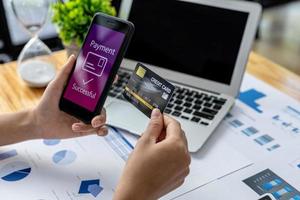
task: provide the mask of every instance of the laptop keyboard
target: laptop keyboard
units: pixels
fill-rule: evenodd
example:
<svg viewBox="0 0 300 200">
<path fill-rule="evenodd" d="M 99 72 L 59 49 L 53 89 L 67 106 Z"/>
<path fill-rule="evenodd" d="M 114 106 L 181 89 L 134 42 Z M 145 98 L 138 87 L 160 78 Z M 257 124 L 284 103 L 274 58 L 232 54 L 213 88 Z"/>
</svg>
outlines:
<svg viewBox="0 0 300 200">
<path fill-rule="evenodd" d="M 208 126 L 222 108 L 226 101 L 224 98 L 220 98 L 216 95 L 212 95 L 212 94 L 186 88 L 176 86 L 174 93 L 164 112 L 171 115 L 196 123 L 206 126 Z M 117 83 L 113 85 L 109 93 L 109 96 L 124 100 L 122 93 L 125 86 L 127 82 L 130 77 L 131 72 L 125 71 L 124 69 L 120 69 L 118 73 L 119 77 Z"/>
</svg>

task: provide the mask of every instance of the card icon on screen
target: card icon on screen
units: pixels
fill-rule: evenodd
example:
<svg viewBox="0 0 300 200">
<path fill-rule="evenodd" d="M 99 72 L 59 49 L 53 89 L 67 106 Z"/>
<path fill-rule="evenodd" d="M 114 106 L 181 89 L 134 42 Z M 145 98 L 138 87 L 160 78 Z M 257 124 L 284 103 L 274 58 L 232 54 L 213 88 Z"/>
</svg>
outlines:
<svg viewBox="0 0 300 200">
<path fill-rule="evenodd" d="M 103 75 L 102 74 L 106 66 L 107 62 L 107 58 L 99 55 L 92 52 L 88 52 L 87 56 L 85 60 L 82 68 L 83 70 L 88 72 L 99 77 Z"/>
</svg>

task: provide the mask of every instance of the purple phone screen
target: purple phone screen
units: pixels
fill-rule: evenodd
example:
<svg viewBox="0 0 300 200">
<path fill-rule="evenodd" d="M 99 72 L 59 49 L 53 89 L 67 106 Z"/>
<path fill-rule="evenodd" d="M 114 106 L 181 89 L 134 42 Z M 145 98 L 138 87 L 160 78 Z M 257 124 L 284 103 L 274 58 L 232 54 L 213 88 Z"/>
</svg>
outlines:
<svg viewBox="0 0 300 200">
<path fill-rule="evenodd" d="M 84 44 L 78 56 L 75 68 L 71 78 L 68 84 L 64 94 L 64 98 L 80 106 L 85 108 L 90 111 L 94 111 L 98 101 L 104 89 L 104 87 L 107 81 L 112 67 L 114 63 L 125 36 L 124 33 L 118 32 L 100 25 L 93 24 L 91 28 Z"/>
</svg>

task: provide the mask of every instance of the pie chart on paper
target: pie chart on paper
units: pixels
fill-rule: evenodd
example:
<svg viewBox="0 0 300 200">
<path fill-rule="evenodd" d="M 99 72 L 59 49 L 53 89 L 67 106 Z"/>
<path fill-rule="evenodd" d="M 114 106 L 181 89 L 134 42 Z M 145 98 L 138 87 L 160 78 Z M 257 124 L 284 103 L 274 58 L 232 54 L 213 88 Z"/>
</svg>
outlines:
<svg viewBox="0 0 300 200">
<path fill-rule="evenodd" d="M 0 178 L 5 181 L 12 182 L 19 181 L 25 178 L 30 174 L 31 170 L 31 168 L 27 162 L 19 161 L 14 161 L 16 162 L 12 162 L 5 165 L 1 168 L 0 169 Z"/>
<path fill-rule="evenodd" d="M 75 152 L 68 150 L 64 150 L 60 151 L 54 154 L 52 159 L 55 164 L 62 165 L 67 165 L 72 163 L 76 160 L 77 156 Z"/>
</svg>

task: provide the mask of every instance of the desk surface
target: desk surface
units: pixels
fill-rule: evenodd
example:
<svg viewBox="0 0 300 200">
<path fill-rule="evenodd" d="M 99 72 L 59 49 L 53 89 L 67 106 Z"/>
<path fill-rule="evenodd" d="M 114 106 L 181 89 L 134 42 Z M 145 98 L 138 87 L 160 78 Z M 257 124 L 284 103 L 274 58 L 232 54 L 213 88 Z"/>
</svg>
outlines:
<svg viewBox="0 0 300 200">
<path fill-rule="evenodd" d="M 31 107 L 37 104 L 44 90 L 44 89 L 29 88 L 19 77 L 16 71 L 16 62 L 12 62 L 6 64 L 0 65 L 0 112 L 8 112 L 15 111 Z M 300 101 L 300 77 L 293 73 L 276 64 L 265 58 L 255 53 L 251 53 L 247 67 L 247 72 L 253 75 L 259 79 L 264 81 L 292 97 Z M 60 51 L 53 54 L 53 58 L 57 64 L 57 68 L 60 69 L 63 65 L 67 59 L 65 51 Z"/>
</svg>

